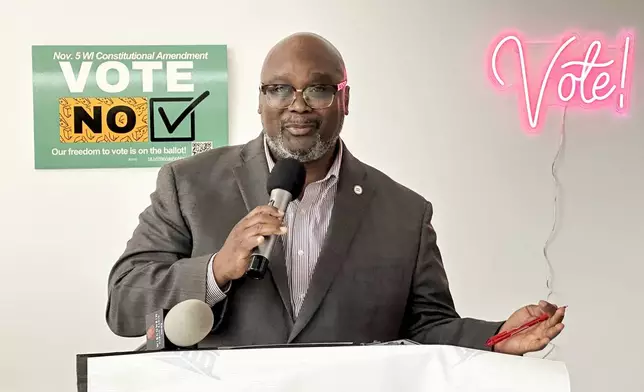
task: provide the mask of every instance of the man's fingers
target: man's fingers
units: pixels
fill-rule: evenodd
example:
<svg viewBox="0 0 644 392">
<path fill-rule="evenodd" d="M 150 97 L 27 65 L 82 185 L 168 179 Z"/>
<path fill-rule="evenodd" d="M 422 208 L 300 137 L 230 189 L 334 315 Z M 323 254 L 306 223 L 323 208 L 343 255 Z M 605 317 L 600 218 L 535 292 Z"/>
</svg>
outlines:
<svg viewBox="0 0 644 392">
<path fill-rule="evenodd" d="M 257 207 L 250 212 L 247 216 L 247 218 L 248 218 L 263 214 L 272 216 L 278 218 L 282 218 L 284 214 L 278 210 L 273 206 L 266 205 L 262 205 Z"/>
<path fill-rule="evenodd" d="M 258 225 L 252 226 L 248 228 L 240 235 L 242 239 L 241 242 L 243 248 L 249 251 L 263 242 L 264 242 L 266 236 L 275 235 L 282 235 L 286 233 L 287 229 L 283 226 L 277 226 L 259 223 Z"/>
<path fill-rule="evenodd" d="M 550 315 L 553 315 L 557 310 L 557 306 L 546 301 L 542 300 L 540 301 L 539 302 L 539 306 L 542 310 Z"/>
<path fill-rule="evenodd" d="M 245 231 L 252 227 L 253 227 L 257 230 L 256 234 L 259 234 L 260 232 L 264 233 L 264 231 L 261 231 L 261 227 L 256 227 L 257 225 L 268 226 L 276 229 L 282 226 L 282 220 L 279 218 L 272 215 L 266 214 L 257 214 L 244 220 L 240 227 L 242 231 Z M 270 230 L 268 234 L 273 234 Z"/>
<path fill-rule="evenodd" d="M 248 256 L 254 248 L 263 243 L 265 240 L 264 236 L 260 235 L 252 235 L 254 236 L 249 236 L 243 239 L 241 243 L 241 247 L 245 252 L 244 256 Z"/>
<path fill-rule="evenodd" d="M 261 236 L 278 235 L 282 235 L 286 233 L 286 227 L 273 224 L 269 224 L 259 223 L 255 225 L 247 228 L 243 235 L 244 236 Z"/>
<path fill-rule="evenodd" d="M 563 321 L 565 314 L 565 307 L 564 307 L 557 309 L 547 321 L 547 323 L 548 327 L 552 327 L 556 325 L 561 323 Z"/>
<path fill-rule="evenodd" d="M 564 328 L 564 324 L 559 323 L 552 327 L 546 329 L 545 333 L 546 337 L 552 340 L 560 334 Z"/>
</svg>

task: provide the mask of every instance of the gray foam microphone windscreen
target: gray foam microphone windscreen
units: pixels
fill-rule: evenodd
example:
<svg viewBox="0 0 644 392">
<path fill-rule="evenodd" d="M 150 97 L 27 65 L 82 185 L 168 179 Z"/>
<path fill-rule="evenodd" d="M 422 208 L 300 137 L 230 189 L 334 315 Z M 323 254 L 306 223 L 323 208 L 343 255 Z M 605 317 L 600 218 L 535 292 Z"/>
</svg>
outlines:
<svg viewBox="0 0 644 392">
<path fill-rule="evenodd" d="M 181 302 L 174 306 L 168 313 L 164 321 L 164 328 L 166 337 L 170 342 L 179 347 L 187 347 L 192 346 L 202 341 L 210 332 L 214 323 L 214 317 L 211 309 L 205 302 L 195 299 L 190 299 Z"/>
</svg>

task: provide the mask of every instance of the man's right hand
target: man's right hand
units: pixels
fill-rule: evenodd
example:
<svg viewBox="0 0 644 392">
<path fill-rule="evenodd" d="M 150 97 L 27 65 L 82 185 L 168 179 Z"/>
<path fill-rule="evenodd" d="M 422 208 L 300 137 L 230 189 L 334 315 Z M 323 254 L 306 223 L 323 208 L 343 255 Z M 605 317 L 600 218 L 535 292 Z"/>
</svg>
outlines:
<svg viewBox="0 0 644 392">
<path fill-rule="evenodd" d="M 217 283 L 220 287 L 224 287 L 229 281 L 241 278 L 246 272 L 249 264 L 252 251 L 265 240 L 265 236 L 276 235 L 282 235 L 286 233 L 286 227 L 282 226 L 282 219 L 284 214 L 272 206 L 264 205 L 257 207 L 236 224 L 227 238 L 223 246 L 216 255 L 213 261 L 213 272 Z"/>
</svg>

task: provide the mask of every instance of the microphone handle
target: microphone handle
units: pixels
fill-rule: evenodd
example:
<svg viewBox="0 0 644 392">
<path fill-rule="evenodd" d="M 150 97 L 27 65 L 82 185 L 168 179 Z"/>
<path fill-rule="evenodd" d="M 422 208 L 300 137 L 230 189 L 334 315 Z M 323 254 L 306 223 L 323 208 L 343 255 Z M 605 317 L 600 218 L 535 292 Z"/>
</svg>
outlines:
<svg viewBox="0 0 644 392">
<path fill-rule="evenodd" d="M 246 273 L 249 278 L 257 280 L 263 279 L 267 270 L 271 253 L 276 241 L 278 240 L 278 236 L 272 235 L 256 248 L 251 256 L 250 263 Z M 271 192 L 268 205 L 273 206 L 282 212 L 285 212 L 289 204 L 292 200 L 292 196 L 290 192 L 277 188 Z"/>
</svg>

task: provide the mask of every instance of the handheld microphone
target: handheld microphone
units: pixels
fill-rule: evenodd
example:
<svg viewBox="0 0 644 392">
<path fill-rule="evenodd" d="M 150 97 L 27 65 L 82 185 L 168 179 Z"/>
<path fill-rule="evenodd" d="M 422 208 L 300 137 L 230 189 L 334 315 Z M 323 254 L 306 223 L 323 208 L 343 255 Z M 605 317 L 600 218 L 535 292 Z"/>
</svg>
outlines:
<svg viewBox="0 0 644 392">
<path fill-rule="evenodd" d="M 268 205 L 273 206 L 282 212 L 285 212 L 290 202 L 295 199 L 299 198 L 304 186 L 306 178 L 306 172 L 303 164 L 296 159 L 288 158 L 278 160 L 270 174 L 267 183 L 267 192 L 270 195 Z M 278 236 L 272 235 L 256 248 L 251 256 L 251 260 L 248 268 L 246 274 L 250 279 L 263 279 L 268 266 L 271 253 Z"/>
<path fill-rule="evenodd" d="M 180 302 L 169 310 L 165 309 L 161 309 L 146 315 L 146 350 L 151 351 L 188 349 L 193 348 L 209 334 L 214 324 L 214 317 L 211 309 L 205 302 L 195 299 L 191 299 Z"/>
</svg>

